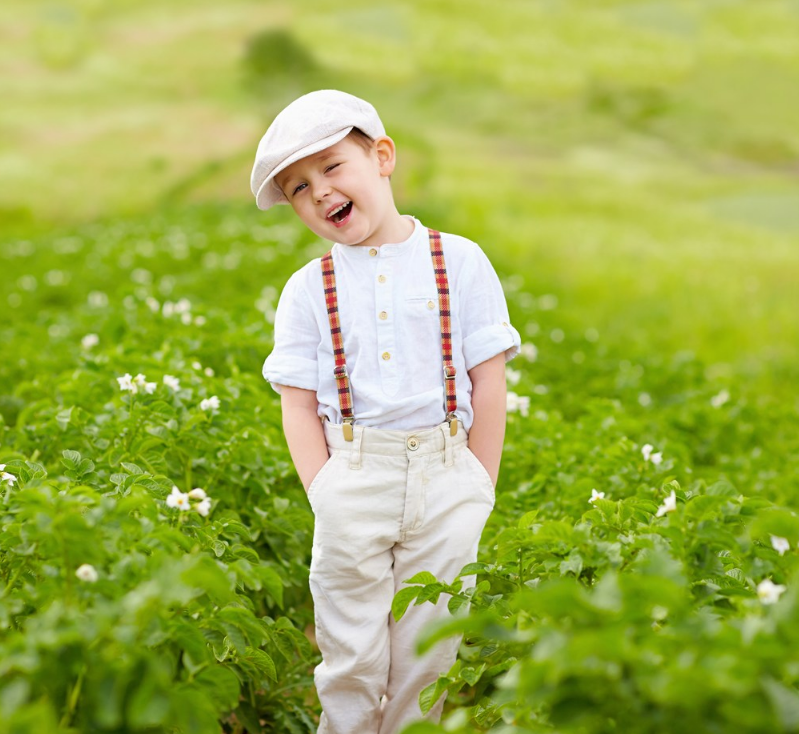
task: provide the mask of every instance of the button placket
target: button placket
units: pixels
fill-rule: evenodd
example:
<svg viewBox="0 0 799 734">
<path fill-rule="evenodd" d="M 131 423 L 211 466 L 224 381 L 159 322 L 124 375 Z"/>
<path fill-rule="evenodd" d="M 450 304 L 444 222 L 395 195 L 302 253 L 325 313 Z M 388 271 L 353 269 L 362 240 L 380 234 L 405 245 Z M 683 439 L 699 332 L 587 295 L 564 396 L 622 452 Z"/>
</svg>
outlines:
<svg viewBox="0 0 799 734">
<path fill-rule="evenodd" d="M 378 281 L 375 289 L 374 317 L 376 322 L 377 342 L 377 354 L 382 386 L 386 393 L 393 394 L 398 388 L 398 382 L 395 333 L 395 321 L 393 316 L 394 304 L 394 294 L 393 259 L 388 251 L 384 253 L 382 247 L 378 253 L 376 265 L 377 272 L 375 276 Z M 379 276 L 383 276 L 382 282 Z"/>
</svg>

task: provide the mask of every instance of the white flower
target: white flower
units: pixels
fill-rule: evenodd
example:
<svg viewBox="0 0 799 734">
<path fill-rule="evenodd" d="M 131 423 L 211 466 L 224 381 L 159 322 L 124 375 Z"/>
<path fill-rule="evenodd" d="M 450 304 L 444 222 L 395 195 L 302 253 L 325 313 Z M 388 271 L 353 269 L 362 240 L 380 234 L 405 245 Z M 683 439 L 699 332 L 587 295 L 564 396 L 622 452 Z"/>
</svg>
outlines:
<svg viewBox="0 0 799 734">
<path fill-rule="evenodd" d="M 506 367 L 506 379 L 509 385 L 517 385 L 521 378 L 521 371 Z"/>
<path fill-rule="evenodd" d="M 153 382 L 147 382 L 145 376 L 140 373 L 134 378 L 133 377 L 133 382 L 136 386 L 144 391 L 148 394 L 151 394 L 156 390 L 157 384 Z"/>
<path fill-rule="evenodd" d="M 513 392 L 507 392 L 506 405 L 507 412 L 520 412 L 523 416 L 527 416 L 529 412 L 530 400 L 529 396 L 520 396 Z"/>
<path fill-rule="evenodd" d="M 204 370 L 204 374 L 209 377 L 214 375 L 214 371 L 211 367 L 206 367 Z"/>
<path fill-rule="evenodd" d="M 169 375 L 164 375 L 163 380 L 163 384 L 175 391 L 180 390 L 179 379 L 173 376 Z"/>
<path fill-rule="evenodd" d="M 645 461 L 651 461 L 653 464 L 658 465 L 662 462 L 663 458 L 662 456 L 662 452 L 652 453 L 654 448 L 651 444 L 646 444 L 642 447 L 641 452 Z"/>
<path fill-rule="evenodd" d="M 194 361 L 190 364 L 193 368 L 198 370 L 201 369 L 201 365 L 198 361 Z"/>
<path fill-rule="evenodd" d="M 603 499 L 605 496 L 604 492 L 599 492 L 594 488 L 592 492 L 591 498 L 587 501 L 592 504 L 598 499 Z"/>
<path fill-rule="evenodd" d="M 760 600 L 763 604 L 774 604 L 779 600 L 779 596 L 786 590 L 786 586 L 773 583 L 770 579 L 765 579 L 758 584 L 757 589 L 757 593 Z"/>
<path fill-rule="evenodd" d="M 520 351 L 521 355 L 525 357 L 528 361 L 532 362 L 536 361 L 538 354 L 537 347 L 532 343 L 526 342 L 521 345 Z"/>
<path fill-rule="evenodd" d="M 194 506 L 197 512 L 204 517 L 207 517 L 210 511 L 211 502 L 210 498 L 206 497 L 200 502 Z"/>
<path fill-rule="evenodd" d="M 98 574 L 95 568 L 89 564 L 83 564 L 77 568 L 75 574 L 80 580 L 93 583 L 98 580 Z"/>
<path fill-rule="evenodd" d="M 17 480 L 17 477 L 9 473 L 2 471 L 0 474 L 0 481 L 7 481 L 12 487 Z M 3 467 L 6 465 L 2 465 Z"/>
<path fill-rule="evenodd" d="M 180 491 L 177 486 L 173 486 L 171 494 L 166 499 L 167 507 L 176 508 L 183 511 L 190 509 L 189 495 Z"/>
<path fill-rule="evenodd" d="M 203 399 L 200 404 L 200 408 L 204 411 L 210 410 L 214 411 L 219 409 L 220 405 L 220 399 L 216 396 L 209 397 L 211 398 Z"/>
<path fill-rule="evenodd" d="M 192 317 L 190 313 L 189 312 L 185 312 L 181 314 L 181 322 L 186 325 L 188 325 L 192 323 Z"/>
<path fill-rule="evenodd" d="M 153 296 L 148 296 L 145 302 L 148 307 L 153 312 L 157 312 L 160 307 L 159 302 Z"/>
<path fill-rule="evenodd" d="M 116 378 L 122 391 L 129 391 L 134 394 L 138 392 L 138 388 L 136 384 L 132 381 L 132 377 L 128 372 L 122 377 L 118 377 Z"/>
<path fill-rule="evenodd" d="M 188 494 L 189 498 L 197 500 L 202 500 L 206 499 L 207 495 L 202 488 L 193 488 Z"/>
<path fill-rule="evenodd" d="M 647 392 L 643 392 L 639 394 L 638 399 L 639 404 L 644 407 L 648 407 L 652 402 L 651 396 Z"/>
<path fill-rule="evenodd" d="M 663 515 L 668 512 L 675 511 L 676 509 L 676 495 L 674 490 L 672 490 L 670 495 L 665 499 L 663 504 L 657 509 L 656 517 L 659 517 Z"/>
<path fill-rule="evenodd" d="M 4 471 L 5 470 L 6 464 L 0 464 L 0 471 Z"/>
<path fill-rule="evenodd" d="M 93 333 L 89 333 L 84 336 L 81 341 L 81 344 L 84 349 L 89 349 L 95 346 L 99 343 L 99 338 L 97 334 Z"/>
<path fill-rule="evenodd" d="M 194 324 L 197 326 L 202 326 L 206 324 L 206 319 L 204 316 L 200 315 L 194 318 Z"/>
<path fill-rule="evenodd" d="M 719 408 L 729 400 L 730 396 L 729 392 L 725 389 L 724 389 L 710 399 L 711 406 L 715 408 Z"/>
<path fill-rule="evenodd" d="M 772 547 L 778 552 L 781 557 L 784 553 L 790 549 L 789 541 L 786 538 L 772 535 L 770 535 Z"/>
</svg>

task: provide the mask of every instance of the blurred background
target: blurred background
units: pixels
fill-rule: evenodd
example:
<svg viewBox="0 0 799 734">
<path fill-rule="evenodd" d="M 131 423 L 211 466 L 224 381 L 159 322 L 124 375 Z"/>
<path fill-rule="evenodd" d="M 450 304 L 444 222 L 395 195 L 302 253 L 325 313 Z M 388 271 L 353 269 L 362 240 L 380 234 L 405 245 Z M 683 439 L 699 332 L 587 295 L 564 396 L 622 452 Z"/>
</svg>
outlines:
<svg viewBox="0 0 799 734">
<path fill-rule="evenodd" d="M 248 186 L 256 144 L 276 112 L 298 95 L 319 87 L 341 88 L 373 102 L 399 147 L 399 168 L 393 179 L 399 208 L 432 226 L 466 235 L 484 246 L 509 287 L 531 292 L 513 308 L 559 309 L 558 333 L 550 339 L 535 322 L 525 336 L 552 345 L 576 335 L 601 335 L 617 354 L 690 354 L 704 361 L 715 377 L 736 375 L 797 408 L 799 340 L 799 3 L 795 0 L 705 0 L 701 1 L 433 0 L 393 3 L 237 0 L 76 0 L 67 3 L 6 0 L 0 8 L 0 219 L 5 259 L 26 265 L 3 284 L 0 310 L 24 308 L 25 277 L 49 266 L 46 258 L 65 256 L 58 268 L 69 273 L 69 245 L 35 247 L 27 258 L 25 241 L 49 242 L 88 224 L 145 221 L 157 214 L 178 225 L 183 211 L 213 207 L 212 219 L 238 222 L 241 228 L 295 224 L 287 207 L 265 214 L 256 209 Z M 242 266 L 259 243 L 242 235 Z M 196 262 L 190 257 L 178 265 L 185 272 Z"/>
</svg>

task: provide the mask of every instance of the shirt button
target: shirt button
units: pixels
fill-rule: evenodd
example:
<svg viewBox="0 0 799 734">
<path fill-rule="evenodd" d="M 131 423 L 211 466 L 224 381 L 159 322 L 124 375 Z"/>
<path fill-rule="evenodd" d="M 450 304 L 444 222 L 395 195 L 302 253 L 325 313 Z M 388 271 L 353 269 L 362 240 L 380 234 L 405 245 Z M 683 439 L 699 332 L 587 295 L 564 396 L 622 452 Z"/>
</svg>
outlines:
<svg viewBox="0 0 799 734">
<path fill-rule="evenodd" d="M 375 248 L 370 248 L 369 253 L 369 255 L 373 257 L 377 255 L 377 249 Z"/>
<path fill-rule="evenodd" d="M 427 302 L 427 307 L 432 310 L 435 306 L 434 302 L 431 300 Z"/>
<path fill-rule="evenodd" d="M 382 320 L 386 320 L 388 316 L 387 312 L 385 311 L 381 311 L 379 315 L 379 318 Z"/>
<path fill-rule="evenodd" d="M 506 322 L 502 322 L 502 325 L 506 327 L 508 327 L 508 323 Z"/>
<path fill-rule="evenodd" d="M 411 436 L 406 440 L 406 445 L 409 450 L 413 451 L 417 450 L 420 444 L 419 440 L 415 436 Z"/>
<path fill-rule="evenodd" d="M 381 354 L 383 360 L 388 361 L 391 357 L 390 353 L 386 351 Z"/>
<path fill-rule="evenodd" d="M 381 274 L 381 275 L 378 276 L 378 280 L 381 284 L 382 283 L 386 282 L 386 276 Z"/>
</svg>

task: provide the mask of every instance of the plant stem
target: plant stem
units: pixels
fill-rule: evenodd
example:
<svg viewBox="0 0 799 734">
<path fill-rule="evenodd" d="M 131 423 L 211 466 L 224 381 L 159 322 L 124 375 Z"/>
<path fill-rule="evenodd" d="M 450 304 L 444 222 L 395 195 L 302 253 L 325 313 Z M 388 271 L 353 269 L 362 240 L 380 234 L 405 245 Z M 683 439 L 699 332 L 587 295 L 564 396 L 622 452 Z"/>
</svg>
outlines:
<svg viewBox="0 0 799 734">
<path fill-rule="evenodd" d="M 69 694 L 67 701 L 67 708 L 63 715 L 60 723 L 60 727 L 66 727 L 70 725 L 72 721 L 82 685 L 83 678 L 86 671 L 86 666 L 84 662 L 82 665 L 77 678 Z"/>
</svg>

